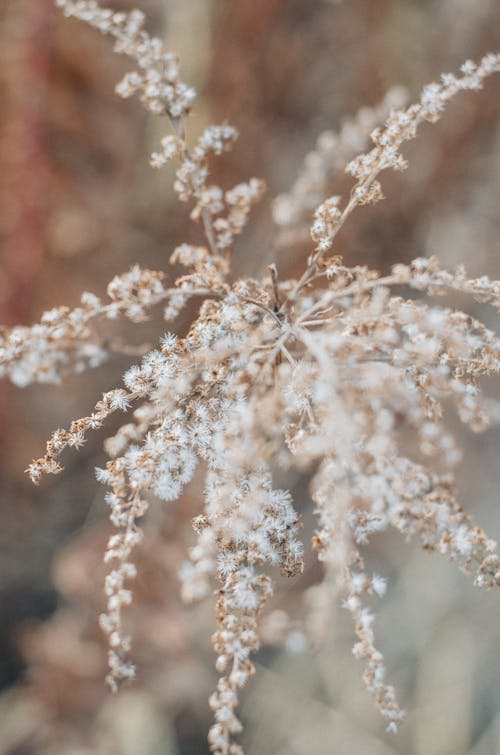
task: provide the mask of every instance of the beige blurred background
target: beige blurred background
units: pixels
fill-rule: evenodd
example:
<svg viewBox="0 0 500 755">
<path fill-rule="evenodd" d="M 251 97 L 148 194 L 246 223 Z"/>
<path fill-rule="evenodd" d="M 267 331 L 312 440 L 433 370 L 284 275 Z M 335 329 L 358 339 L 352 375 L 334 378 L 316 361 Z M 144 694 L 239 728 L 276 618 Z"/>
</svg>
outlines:
<svg viewBox="0 0 500 755">
<path fill-rule="evenodd" d="M 87 412 L 101 392 L 118 383 L 128 360 L 120 357 L 60 387 L 37 386 L 22 390 L 0 383 L 0 755 L 203 755 L 210 714 L 206 698 L 215 682 L 210 636 L 214 623 L 212 606 L 182 607 L 175 575 L 192 536 L 189 519 L 199 510 L 200 489 L 195 486 L 179 505 L 154 510 L 147 524 L 147 546 L 140 554 L 136 604 L 130 613 L 139 681 L 115 698 L 104 689 L 105 650 L 96 621 L 102 605 L 103 547 L 109 532 L 101 490 L 94 481 L 92 466 L 103 463 L 102 434 L 95 435 L 78 455 L 68 455 L 64 476 L 33 489 L 23 472 L 53 428 Z M 128 64 L 112 54 L 110 42 L 77 22 L 63 19 L 50 0 L 2 0 L 0 7 L 0 322 L 9 325 L 35 321 L 46 307 L 77 302 L 82 289 L 103 294 L 107 280 L 134 262 L 163 269 L 175 244 L 198 237 L 170 189 L 172 173 L 151 171 L 147 158 L 168 125 L 148 119 L 138 103 L 118 100 L 113 89 Z M 194 136 L 208 123 L 229 119 L 242 133 L 232 156 L 221 161 L 219 179 L 228 185 L 256 174 L 269 182 L 268 198 L 287 190 L 321 130 L 338 128 L 363 105 L 375 105 L 392 85 L 404 85 L 414 98 L 423 84 L 499 46 L 500 3 L 491 0 L 141 0 L 151 27 L 181 56 L 184 77 L 201 93 L 189 129 Z M 500 614 L 498 594 L 482 594 L 450 565 L 388 534 L 368 548 L 368 564 L 389 579 L 388 595 L 377 608 L 379 641 L 408 716 L 397 737 L 388 735 L 361 683 L 362 669 L 349 652 L 354 637 L 347 617 L 339 610 L 329 645 L 315 653 L 305 652 L 297 641 L 287 652 L 265 647 L 257 658 L 258 673 L 245 692 L 242 709 L 246 755 L 493 755 L 500 752 Z M 341 236 L 338 249 L 350 262 L 386 267 L 394 261 L 436 253 L 446 266 L 464 262 L 472 275 L 500 276 L 500 82 L 497 76 L 479 93 L 461 95 L 438 126 L 425 126 L 418 140 L 407 148 L 410 170 L 384 179 L 385 202 L 359 211 Z M 500 540 L 498 430 L 479 436 L 464 435 L 465 461 L 459 469 L 460 501 L 493 538 Z M 236 250 L 235 271 L 257 275 L 273 258 L 283 274 L 295 274 L 308 250 L 299 243 L 274 250 L 270 203 L 264 201 Z M 301 590 L 319 577 L 313 562 L 302 579 L 283 585 L 278 605 L 299 616 Z M 138 344 L 158 337 L 162 323 L 154 321 L 125 335 Z M 486 308 L 458 301 L 493 326 L 499 324 Z M 307 486 L 294 481 L 295 495 L 307 518 Z M 345 190 L 343 177 L 331 191 Z M 128 0 L 112 7 L 133 7 Z"/>
</svg>

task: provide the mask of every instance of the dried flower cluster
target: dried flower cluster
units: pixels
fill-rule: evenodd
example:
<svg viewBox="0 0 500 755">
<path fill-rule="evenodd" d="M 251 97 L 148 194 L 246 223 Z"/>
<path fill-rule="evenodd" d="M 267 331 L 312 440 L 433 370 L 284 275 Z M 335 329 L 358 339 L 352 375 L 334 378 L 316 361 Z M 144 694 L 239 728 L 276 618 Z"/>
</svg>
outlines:
<svg viewBox="0 0 500 755">
<path fill-rule="evenodd" d="M 493 416 L 479 389 L 479 378 L 500 370 L 500 339 L 485 325 L 462 312 L 393 293 L 392 286 L 434 296 L 457 292 L 500 309 L 500 283 L 487 278 L 469 279 L 462 268 L 445 272 L 434 257 L 396 265 L 386 277 L 364 266 L 348 267 L 332 249 L 339 230 L 357 206 L 382 199 L 379 173 L 388 168 L 403 170 L 407 165 L 399 150 L 423 121 L 436 122 L 451 97 L 463 90 L 480 88 L 487 75 L 500 71 L 500 55 L 488 54 L 477 64 L 465 62 L 460 76 L 449 75 L 423 89 L 420 102 L 400 111 L 401 93 L 395 90 L 375 111 L 366 111 L 338 137 L 323 135 L 292 192 L 275 203 L 276 220 L 291 231 L 314 208 L 310 230 L 314 246 L 300 280 L 281 280 L 273 264 L 264 280 L 229 280 L 229 263 L 235 238 L 244 229 L 252 206 L 262 195 L 263 183 L 255 179 L 227 190 L 209 183 L 209 158 L 231 148 L 237 132 L 228 124 L 208 128 L 190 149 L 183 124 L 196 93 L 180 80 L 177 58 L 143 30 L 144 15 L 103 10 L 94 0 L 56 0 L 66 15 L 78 17 L 115 39 L 115 48 L 138 65 L 116 89 L 123 97 L 138 92 L 148 110 L 168 118 L 172 128 L 150 160 L 156 168 L 175 158 L 179 162 L 175 187 L 182 201 L 193 202 L 192 218 L 203 223 L 207 246 L 180 245 L 170 260 L 187 268 L 172 288 L 165 285 L 165 273 L 136 268 L 110 281 L 106 303 L 86 292 L 78 309 L 59 308 L 46 313 L 39 324 L 1 334 L 0 369 L 17 384 L 58 381 L 66 371 L 96 366 L 108 356 L 94 327 L 99 318 L 146 319 L 149 308 L 163 302 L 167 322 L 174 319 L 193 296 L 201 300 L 199 312 L 184 339 L 167 332 L 152 351 L 125 373 L 123 387 L 107 391 L 89 415 L 52 434 L 44 456 L 31 464 L 28 471 L 35 484 L 46 474 L 61 472 L 60 455 L 68 447 L 80 447 L 88 431 L 101 426 L 113 411 L 132 412 L 131 418 L 105 445 L 110 459 L 96 477 L 110 489 L 105 498 L 116 533 L 110 538 L 104 560 L 112 566 L 105 585 L 107 607 L 100 624 L 109 638 L 109 682 L 113 688 L 135 674 L 122 610 L 133 601 L 130 585 L 136 574 L 131 552 L 142 537 L 139 523 L 153 499 L 176 501 L 199 467 L 206 472 L 203 508 L 192 523 L 198 539 L 180 570 L 183 597 L 188 601 L 201 600 L 217 586 L 217 630 L 213 637 L 220 680 L 210 700 L 215 719 L 209 735 L 211 750 L 219 755 L 242 753 L 234 738 L 242 729 L 236 714 L 239 692 L 254 671 L 251 656 L 259 647 L 259 615 L 273 591 L 273 572 L 294 576 L 304 567 L 299 518 L 290 494 L 272 483 L 277 471 L 295 468 L 310 475 L 317 525 L 312 541 L 323 567 L 323 581 L 308 590 L 309 615 L 305 626 L 313 638 L 325 634 L 333 601 L 340 600 L 352 616 L 358 640 L 353 653 L 365 663 L 364 681 L 393 732 L 403 717 L 392 686 L 385 681 L 384 659 L 375 644 L 373 614 L 364 599 L 385 594 L 385 579 L 365 570 L 361 549 L 373 535 L 390 527 L 453 560 L 484 589 L 500 585 L 500 562 L 494 542 L 465 514 L 455 499 L 452 470 L 462 456 L 444 419 L 451 407 L 474 432 L 485 429 Z M 356 182 L 348 200 L 325 196 L 326 181 L 344 160 Z M 353 158 L 353 151 L 365 142 L 369 130 L 374 144 L 371 151 Z M 416 442 L 410 447 L 404 437 L 409 427 Z M 426 457 L 432 457 L 435 469 L 426 467 Z"/>
<path fill-rule="evenodd" d="M 328 194 L 329 188 L 336 175 L 342 172 L 353 157 L 366 148 L 370 133 L 387 118 L 391 111 L 403 107 L 406 103 L 406 91 L 401 87 L 393 87 L 386 95 L 378 107 L 371 108 L 365 107 L 361 108 L 354 118 L 345 120 L 339 132 L 325 131 L 319 135 L 314 149 L 305 156 L 302 168 L 290 191 L 280 195 L 273 201 L 273 218 L 280 230 L 277 241 L 280 246 L 285 246 L 296 240 L 306 240 L 309 236 L 310 215 Z"/>
</svg>

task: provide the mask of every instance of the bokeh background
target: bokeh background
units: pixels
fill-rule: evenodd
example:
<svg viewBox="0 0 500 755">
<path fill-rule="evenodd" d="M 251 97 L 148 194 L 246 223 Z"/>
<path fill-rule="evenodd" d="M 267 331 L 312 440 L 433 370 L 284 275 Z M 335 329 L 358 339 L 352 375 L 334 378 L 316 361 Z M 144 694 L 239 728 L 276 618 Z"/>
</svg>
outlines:
<svg viewBox="0 0 500 755">
<path fill-rule="evenodd" d="M 215 682 L 210 636 L 215 624 L 211 604 L 186 609 L 179 600 L 176 572 L 193 537 L 189 520 L 199 510 L 201 489 L 196 483 L 178 505 L 154 509 L 146 525 L 146 546 L 140 553 L 136 603 L 130 614 L 139 679 L 115 698 L 103 686 L 106 652 L 96 621 L 102 605 L 103 547 L 110 530 L 92 466 L 103 463 L 102 434 L 91 437 L 81 453 L 68 455 L 65 475 L 33 489 L 23 472 L 52 430 L 87 412 L 101 392 L 117 384 L 129 358 L 118 355 L 101 368 L 57 387 L 37 386 L 22 390 L 0 383 L 0 755 L 204 755 L 210 714 L 206 698 Z M 172 173 L 150 170 L 147 158 L 168 125 L 147 117 L 137 102 L 118 100 L 113 89 L 128 64 L 112 54 L 110 42 L 76 21 L 65 20 L 49 0 L 2 0 L 0 7 L 0 323 L 26 325 L 55 304 L 75 305 L 82 290 L 103 294 L 107 280 L 134 262 L 163 269 L 175 244 L 198 237 L 171 191 Z M 233 155 L 220 162 L 219 179 L 228 185 L 256 174 L 269 182 L 268 199 L 288 189 L 320 132 L 338 128 L 363 105 L 376 105 L 392 85 L 404 85 L 414 97 L 422 85 L 499 45 L 500 5 L 496 0 L 139 0 L 153 32 L 164 37 L 183 60 L 183 76 L 201 92 L 189 129 L 194 137 L 206 124 L 227 119 L 242 133 Z M 384 534 L 368 549 L 368 563 L 389 578 L 388 594 L 376 612 L 379 641 L 408 716 L 397 737 L 388 735 L 361 683 L 361 666 L 351 657 L 352 627 L 339 610 L 328 645 L 312 654 L 297 637 L 285 651 L 267 646 L 257 656 L 258 673 L 243 695 L 242 716 L 247 728 L 242 740 L 248 755 L 492 755 L 500 752 L 500 612 L 498 595 L 481 593 L 448 563 Z M 471 274 L 500 277 L 500 82 L 493 77 L 482 92 L 460 95 L 437 126 L 426 126 L 407 150 L 409 171 L 384 178 L 385 202 L 357 212 L 341 235 L 338 249 L 349 261 L 387 268 L 393 261 L 437 253 L 444 266 L 465 263 Z M 498 430 L 476 436 L 464 435 L 465 460 L 458 471 L 462 504 L 492 536 L 500 540 Z M 235 272 L 257 275 L 274 259 L 283 275 L 299 271 L 308 249 L 302 242 L 272 246 L 277 234 L 266 199 L 236 249 Z M 276 606 L 300 615 L 302 589 L 319 577 L 313 564 L 299 581 L 283 585 Z M 162 333 L 159 319 L 139 328 L 112 334 L 142 344 Z M 494 327 L 499 321 L 483 306 L 456 300 Z M 301 509 L 308 511 L 306 482 L 290 481 Z M 348 185 L 341 176 L 331 188 L 334 193 Z M 132 8 L 128 0 L 112 7 Z"/>
</svg>

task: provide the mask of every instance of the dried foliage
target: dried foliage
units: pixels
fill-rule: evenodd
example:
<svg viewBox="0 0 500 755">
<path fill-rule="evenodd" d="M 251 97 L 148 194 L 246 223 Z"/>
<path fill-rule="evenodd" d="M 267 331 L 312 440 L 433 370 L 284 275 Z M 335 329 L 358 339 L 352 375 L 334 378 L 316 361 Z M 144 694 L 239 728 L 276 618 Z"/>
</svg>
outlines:
<svg viewBox="0 0 500 755">
<path fill-rule="evenodd" d="M 134 599 L 130 586 L 138 571 L 131 554 L 143 537 L 140 523 L 153 499 L 175 502 L 200 468 L 206 477 L 203 508 L 192 522 L 198 539 L 180 570 L 183 598 L 189 602 L 204 598 L 217 586 L 217 630 L 213 637 L 220 680 L 209 701 L 216 718 L 209 735 L 211 750 L 221 755 L 243 752 L 235 740 L 242 727 L 236 713 L 240 691 L 254 671 L 251 656 L 260 647 L 259 616 L 272 593 L 276 569 L 291 578 L 303 570 L 301 522 L 289 492 L 275 486 L 277 473 L 295 468 L 310 475 L 317 525 L 312 541 L 324 570 L 321 582 L 308 590 L 310 612 L 305 627 L 314 641 L 328 630 L 330 605 L 338 599 L 352 616 L 358 640 L 353 653 L 365 663 L 364 680 L 392 732 L 403 718 L 393 687 L 386 682 L 384 660 L 374 641 L 374 616 L 365 601 L 385 593 L 385 579 L 366 570 L 361 549 L 376 533 L 392 528 L 445 556 L 487 590 L 500 584 L 500 563 L 495 544 L 460 507 L 455 496 L 452 470 L 462 458 L 446 418 L 453 412 L 474 431 L 481 431 L 498 418 L 498 409 L 480 393 L 480 378 L 500 370 L 500 342 L 495 333 L 465 312 L 437 305 L 432 299 L 443 294 L 465 294 L 500 310 L 500 283 L 485 277 L 469 279 L 462 266 L 448 273 L 433 256 L 395 265 L 387 276 L 361 265 L 348 267 L 336 252 L 337 235 L 353 212 L 382 199 L 381 172 L 407 168 L 400 150 L 423 122 L 437 122 L 450 99 L 462 91 L 480 89 L 486 77 L 500 70 L 500 54 L 490 54 L 423 88 L 419 102 L 402 110 L 402 92 L 392 91 L 380 107 L 361 113 L 350 128 L 322 136 L 291 191 L 274 202 L 275 219 L 284 232 L 278 243 L 292 243 L 311 211 L 310 230 L 313 246 L 301 277 L 283 281 L 272 264 L 262 280 L 231 278 L 231 257 L 235 240 L 247 224 L 253 204 L 263 196 L 264 184 L 255 178 L 228 189 L 209 183 L 211 159 L 231 149 L 238 133 L 228 124 L 207 127 L 194 146 L 189 145 L 184 125 L 196 93 L 180 79 L 178 59 L 145 30 L 142 12 L 115 13 L 90 0 L 56 0 L 59 7 L 115 39 L 115 50 L 133 60 L 135 67 L 116 88 L 121 97 L 138 93 L 147 110 L 167 118 L 172 128 L 150 160 L 156 169 L 177 159 L 175 189 L 182 201 L 192 203 L 191 218 L 204 228 L 206 245 L 181 244 L 172 253 L 171 262 L 187 270 L 169 287 L 165 272 L 135 267 L 109 282 L 106 301 L 86 292 L 78 309 L 55 308 L 32 327 L 16 327 L 3 333 L 0 352 L 1 371 L 20 387 L 35 382 L 58 382 L 66 373 L 99 365 L 109 354 L 99 334 L 99 320 L 123 317 L 139 323 L 161 302 L 166 322 L 172 322 L 193 298 L 200 309 L 184 338 L 167 332 L 144 358 L 125 372 L 124 386 L 106 392 L 89 415 L 52 434 L 43 457 L 29 465 L 32 482 L 62 471 L 60 459 L 64 449 L 81 447 L 89 430 L 100 429 L 111 414 L 122 410 L 132 416 L 105 445 L 110 460 L 96 475 L 110 490 L 105 496 L 116 533 L 109 539 L 104 560 L 112 566 L 105 583 L 107 606 L 100 623 L 109 640 L 109 683 L 113 689 L 135 675 L 123 611 Z M 348 199 L 324 195 L 334 173 L 344 166 L 355 182 Z M 355 157 L 370 135 L 374 147 Z"/>
</svg>

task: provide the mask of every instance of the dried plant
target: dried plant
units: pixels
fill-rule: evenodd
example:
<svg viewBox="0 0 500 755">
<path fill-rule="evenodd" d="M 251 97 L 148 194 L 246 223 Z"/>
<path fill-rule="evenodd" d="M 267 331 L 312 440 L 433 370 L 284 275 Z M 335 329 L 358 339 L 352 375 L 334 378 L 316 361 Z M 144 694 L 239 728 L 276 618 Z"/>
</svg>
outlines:
<svg viewBox="0 0 500 755">
<path fill-rule="evenodd" d="M 309 476 L 318 525 L 312 540 L 323 568 L 323 580 L 308 591 L 306 629 L 314 640 L 329 630 L 331 605 L 339 600 L 352 616 L 358 640 L 353 653 L 365 663 L 364 681 L 393 732 L 403 717 L 374 638 L 374 615 L 365 604 L 370 595 L 383 596 L 386 580 L 365 570 L 361 549 L 373 535 L 392 527 L 429 549 L 443 554 L 485 589 L 500 585 L 500 562 L 493 543 L 456 502 L 452 470 L 462 456 L 445 421 L 452 408 L 473 431 L 482 431 L 499 416 L 498 407 L 479 392 L 480 377 L 500 371 L 500 340 L 484 324 L 465 313 L 422 299 L 457 292 L 500 309 L 500 283 L 486 278 L 470 279 L 462 267 L 445 272 L 433 256 L 394 266 L 387 276 L 363 266 L 347 267 L 336 251 L 337 235 L 355 209 L 383 199 L 379 176 L 385 169 L 404 170 L 407 164 L 399 150 L 424 121 L 437 122 L 450 99 L 463 90 L 478 90 L 487 76 L 500 70 L 500 54 L 490 54 L 425 87 L 418 103 L 402 110 L 401 91 L 395 90 L 377 110 L 365 111 L 337 136 L 323 135 L 290 193 L 274 203 L 275 218 L 292 241 L 315 205 L 310 231 L 314 244 L 301 278 L 283 281 L 272 263 L 263 280 L 230 279 L 230 262 L 235 240 L 247 224 L 252 205 L 263 196 L 264 183 L 255 178 L 226 190 L 209 182 L 209 160 L 230 149 L 238 134 L 231 125 L 208 126 L 194 146 L 189 145 L 184 126 L 196 93 L 180 79 L 177 58 L 145 30 L 142 12 L 117 13 L 89 0 L 56 0 L 61 9 L 115 38 L 115 49 L 136 63 L 116 89 L 124 98 L 137 93 L 148 110 L 169 120 L 171 128 L 150 160 L 156 169 L 175 159 L 179 161 L 174 187 L 182 201 L 192 203 L 191 218 L 202 225 L 206 245 L 181 244 L 173 252 L 170 261 L 187 269 L 170 287 L 165 272 L 134 268 L 109 282 L 106 301 L 86 292 L 78 309 L 60 307 L 45 313 L 37 325 L 3 331 L 0 352 L 1 370 L 20 386 L 35 382 L 58 382 L 66 373 L 96 366 L 109 356 L 99 332 L 98 320 L 121 317 L 140 323 L 154 306 L 163 303 L 165 321 L 172 322 L 191 299 L 199 301 L 199 311 L 185 337 L 163 334 L 155 348 L 124 374 L 124 386 L 106 392 L 90 414 L 53 433 L 44 456 L 30 464 L 29 473 L 35 484 L 46 474 L 62 472 L 60 458 L 65 448 L 82 446 L 89 430 L 100 428 L 112 413 L 123 410 L 132 416 L 105 445 L 110 459 L 96 477 L 110 489 L 105 498 L 116 532 L 109 540 L 104 560 L 113 566 L 106 579 L 107 607 L 100 620 L 110 644 L 108 681 L 113 689 L 135 675 L 122 610 L 133 601 L 130 585 L 137 572 L 131 556 L 142 535 L 139 523 L 153 499 L 176 501 L 199 467 L 205 476 L 204 506 L 192 523 L 198 539 L 180 570 L 184 600 L 200 600 L 216 589 L 217 630 L 213 637 L 220 680 L 209 702 L 216 718 L 209 735 L 210 749 L 220 755 L 242 753 L 234 738 L 242 731 L 236 712 L 240 691 L 254 671 L 251 656 L 260 647 L 259 617 L 273 590 L 273 574 L 278 569 L 292 578 L 303 570 L 301 523 L 289 492 L 274 486 L 277 471 L 295 468 Z M 355 182 L 348 200 L 324 194 L 332 175 L 344 160 Z M 370 135 L 374 146 L 367 153 L 354 155 Z M 427 467 L 425 457 L 434 457 L 434 468 Z"/>
</svg>

